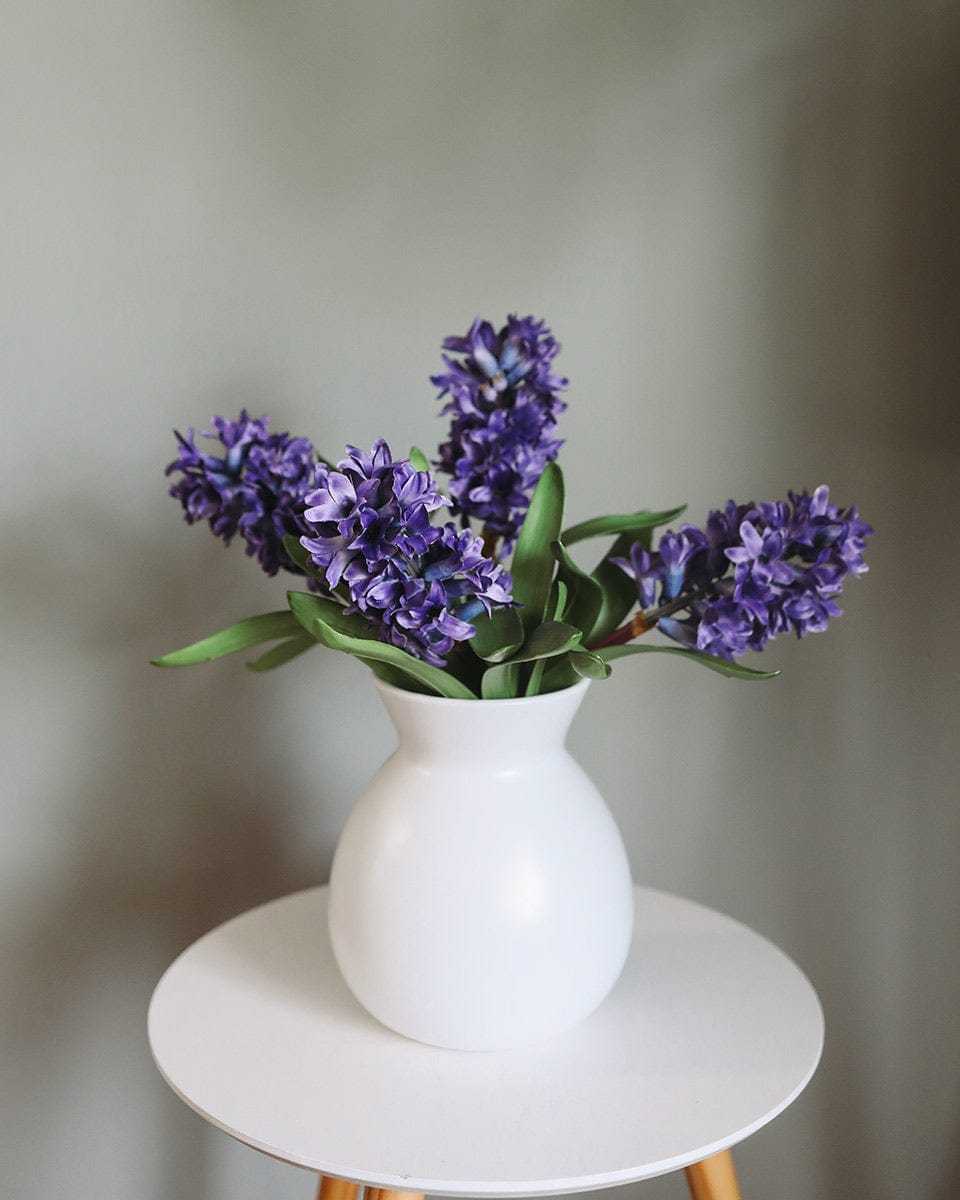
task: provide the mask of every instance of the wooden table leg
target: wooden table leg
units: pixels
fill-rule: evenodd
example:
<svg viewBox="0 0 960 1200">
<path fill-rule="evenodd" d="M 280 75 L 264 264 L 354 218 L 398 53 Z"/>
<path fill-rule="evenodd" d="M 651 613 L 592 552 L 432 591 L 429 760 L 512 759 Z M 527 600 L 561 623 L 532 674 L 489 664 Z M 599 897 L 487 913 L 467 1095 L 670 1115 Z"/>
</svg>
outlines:
<svg viewBox="0 0 960 1200">
<path fill-rule="evenodd" d="M 331 1177 L 321 1176 L 318 1192 L 317 1200 L 356 1200 L 359 1190 L 359 1184 Z"/>
<path fill-rule="evenodd" d="M 741 1200 L 731 1151 L 725 1150 L 685 1169 L 688 1184 L 693 1200 Z"/>
<path fill-rule="evenodd" d="M 356 1200 L 360 1189 L 360 1185 L 347 1181 L 331 1177 L 321 1176 L 317 1200 Z M 365 1187 L 364 1200 L 424 1200 L 423 1194 L 370 1187 Z"/>
</svg>

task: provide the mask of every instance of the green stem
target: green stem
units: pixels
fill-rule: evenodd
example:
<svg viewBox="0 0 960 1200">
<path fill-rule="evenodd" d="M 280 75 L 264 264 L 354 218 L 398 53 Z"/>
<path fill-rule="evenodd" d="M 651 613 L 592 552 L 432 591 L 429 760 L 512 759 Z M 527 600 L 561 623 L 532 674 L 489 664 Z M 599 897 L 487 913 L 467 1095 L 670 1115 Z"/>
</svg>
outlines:
<svg viewBox="0 0 960 1200">
<path fill-rule="evenodd" d="M 662 617 L 668 616 L 687 607 L 694 601 L 703 597 L 710 587 L 706 585 L 693 592 L 683 594 L 660 606 L 637 612 L 630 621 L 588 647 L 591 651 L 609 646 L 624 644 L 650 631 Z"/>
</svg>

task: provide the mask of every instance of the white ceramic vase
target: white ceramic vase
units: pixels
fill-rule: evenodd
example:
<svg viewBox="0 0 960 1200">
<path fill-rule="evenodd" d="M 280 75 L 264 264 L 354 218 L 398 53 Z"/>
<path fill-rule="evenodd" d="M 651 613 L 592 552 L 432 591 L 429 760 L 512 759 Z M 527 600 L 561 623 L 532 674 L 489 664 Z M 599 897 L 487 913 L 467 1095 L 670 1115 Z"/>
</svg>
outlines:
<svg viewBox="0 0 960 1200">
<path fill-rule="evenodd" d="M 563 746 L 566 732 L 588 686 L 584 681 L 567 690 L 531 698 L 476 702 L 418 695 L 380 683 L 376 684 L 399 736 L 399 746 L 360 797 L 347 820 L 335 854 L 330 880 L 329 927 L 334 953 L 347 984 L 361 1004 L 382 1023 L 408 1037 L 434 1045 L 467 1050 L 505 1049 L 541 1041 L 575 1025 L 599 1006 L 621 972 L 631 938 L 634 900 L 628 861 L 618 829 L 598 791 Z"/>
</svg>

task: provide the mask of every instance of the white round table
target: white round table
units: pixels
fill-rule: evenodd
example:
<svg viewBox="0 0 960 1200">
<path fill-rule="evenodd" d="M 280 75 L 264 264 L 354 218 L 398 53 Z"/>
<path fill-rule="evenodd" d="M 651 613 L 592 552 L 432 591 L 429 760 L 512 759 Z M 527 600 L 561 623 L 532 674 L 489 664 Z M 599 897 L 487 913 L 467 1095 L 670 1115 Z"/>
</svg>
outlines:
<svg viewBox="0 0 960 1200">
<path fill-rule="evenodd" d="M 338 974 L 326 932 L 326 888 L 316 888 L 275 901 L 237 917 L 200 939 L 174 962 L 155 989 L 149 1012 L 149 1038 L 157 1066 L 176 1094 L 212 1124 L 258 1150 L 334 1179 L 358 1181 L 376 1188 L 467 1197 L 520 1197 L 578 1192 L 647 1178 L 696 1164 L 737 1143 L 775 1117 L 801 1092 L 816 1068 L 823 1042 L 823 1016 L 815 992 L 801 971 L 775 946 L 735 921 L 689 901 L 648 889 L 637 889 L 635 936 L 624 973 L 605 1003 L 587 1021 L 563 1036 L 529 1048 L 492 1054 L 434 1049 L 392 1033 L 360 1009 Z"/>
</svg>

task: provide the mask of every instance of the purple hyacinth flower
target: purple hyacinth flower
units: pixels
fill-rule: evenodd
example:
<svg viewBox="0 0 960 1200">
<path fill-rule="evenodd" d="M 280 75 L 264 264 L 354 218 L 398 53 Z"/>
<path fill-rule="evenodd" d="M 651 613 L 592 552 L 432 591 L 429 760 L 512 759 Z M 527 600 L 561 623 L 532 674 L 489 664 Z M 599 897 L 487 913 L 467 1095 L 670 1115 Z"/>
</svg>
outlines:
<svg viewBox="0 0 960 1200">
<path fill-rule="evenodd" d="M 268 416 L 252 419 L 244 409 L 236 422 L 219 416 L 212 418 L 213 432 L 205 431 L 203 437 L 220 441 L 221 454 L 204 453 L 196 444 L 194 429 L 185 437 L 178 432 L 179 457 L 168 465 L 166 475 L 179 472 L 181 476 L 170 488 L 168 493 L 180 501 L 187 522 L 207 521 L 212 532 L 227 544 L 238 534 L 246 544 L 246 553 L 255 557 L 268 575 L 275 575 L 279 569 L 304 574 L 283 548 L 283 536 L 299 536 L 304 532 L 303 515 L 304 498 L 314 485 L 315 453 L 308 439 L 268 433 Z"/>
<path fill-rule="evenodd" d="M 613 558 L 613 562 L 636 582 L 639 602 L 641 609 L 651 608 L 655 601 L 657 585 L 663 585 L 664 575 L 664 567 L 659 554 L 649 552 L 640 541 L 631 546 L 628 558 Z"/>
<path fill-rule="evenodd" d="M 304 519 L 309 533 L 300 540 L 332 589 L 337 587 L 353 563 L 358 571 L 367 573 L 392 556 L 423 554 L 438 534 L 430 522 L 430 513 L 449 503 L 436 488 L 427 472 L 418 472 L 408 460 L 393 461 L 388 444 L 380 438 L 368 456 L 354 447 L 347 447 L 347 456 L 334 469 L 320 463 L 316 471 L 316 487 L 306 498 Z"/>
<path fill-rule="evenodd" d="M 481 613 L 512 604 L 509 575 L 482 551 L 482 540 L 468 531 L 458 531 L 451 521 L 440 527 L 431 523 L 431 514 L 448 504 L 428 472 L 418 472 L 408 460 L 393 460 L 388 444 L 380 439 L 368 455 L 348 446 L 348 456 L 332 469 L 321 464 L 317 469 L 317 488 L 308 496 L 304 518 L 309 532 L 300 539 L 329 586 L 347 601 L 347 611 L 361 613 L 381 640 L 441 668 L 456 645 L 475 635 L 473 619 Z"/>
<path fill-rule="evenodd" d="M 658 547 L 659 558 L 663 566 L 663 597 L 668 600 L 672 599 L 680 593 L 685 583 L 688 565 L 695 555 L 699 554 L 706 548 L 706 534 L 692 526 L 686 526 L 680 534 L 666 533 L 661 537 Z"/>
<path fill-rule="evenodd" d="M 754 622 L 746 611 L 734 600 L 720 597 L 705 607 L 697 628 L 697 649 L 729 661 L 736 655 L 742 654 L 751 645 L 756 633 Z"/>
<path fill-rule="evenodd" d="M 438 469 L 452 477 L 449 490 L 464 523 L 471 517 L 481 521 L 486 529 L 505 538 L 509 550 L 525 515 L 533 490 L 547 463 L 556 457 L 562 443 L 553 436 L 557 414 L 567 407 L 558 395 L 567 385 L 567 380 L 553 372 L 551 365 L 560 348 L 543 321 L 512 315 L 497 333 L 489 322 L 476 319 L 465 337 L 447 337 L 442 348 L 462 358 L 444 355 L 447 370 L 430 379 L 449 400 L 441 412 L 451 414 L 450 437 L 439 449 Z"/>
<path fill-rule="evenodd" d="M 799 637 L 825 630 L 831 618 L 842 614 L 835 600 L 847 575 L 859 576 L 868 570 L 862 555 L 872 528 L 860 519 L 854 506 L 845 511 L 830 503 L 828 490 L 824 485 L 811 493 L 790 493 L 787 501 L 742 505 L 732 502 L 710 513 L 704 531 L 686 524 L 680 534 L 664 533 L 655 552 L 647 552 L 639 542 L 632 547 L 629 558 L 613 560 L 637 583 L 639 604 L 649 620 L 674 641 L 729 660 L 749 649 L 760 650 L 780 633 L 791 631 Z"/>
<path fill-rule="evenodd" d="M 698 617 L 693 616 L 685 619 L 679 619 L 672 617 L 662 617 L 657 622 L 656 627 L 669 637 L 689 649 L 698 649 L 698 633 L 700 622 Z"/>
</svg>

